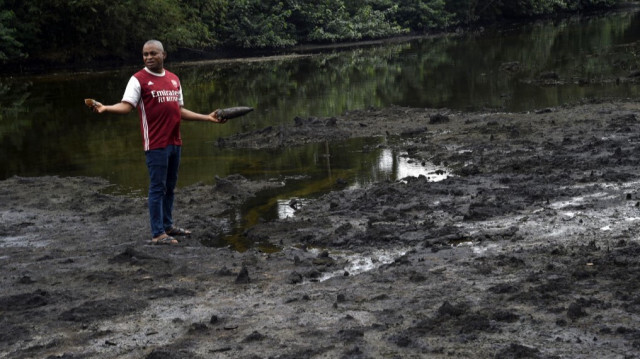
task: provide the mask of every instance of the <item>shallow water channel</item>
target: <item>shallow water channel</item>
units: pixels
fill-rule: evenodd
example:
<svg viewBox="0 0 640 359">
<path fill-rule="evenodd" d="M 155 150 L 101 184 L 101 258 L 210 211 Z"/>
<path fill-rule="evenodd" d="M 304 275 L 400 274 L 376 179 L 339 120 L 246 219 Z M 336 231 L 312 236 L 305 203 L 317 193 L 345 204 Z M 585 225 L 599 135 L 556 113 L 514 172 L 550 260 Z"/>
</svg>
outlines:
<svg viewBox="0 0 640 359">
<path fill-rule="evenodd" d="M 493 109 L 509 111 L 527 111 L 597 98 L 637 98 L 638 87 L 615 79 L 627 76 L 640 67 L 637 41 L 640 37 L 640 15 L 634 10 L 598 16 L 580 17 L 442 36 L 417 38 L 354 47 L 268 57 L 189 63 L 172 63 L 170 54 L 166 67 L 178 74 L 183 82 L 186 108 L 206 113 L 217 108 L 243 105 L 254 107 L 256 111 L 223 125 L 185 122 L 181 128 L 184 142 L 179 186 L 214 182 L 216 177 L 238 174 L 254 179 L 280 179 L 286 184 L 282 189 L 263 194 L 247 205 L 230 226 L 229 233 L 236 233 L 260 218 L 267 219 L 292 215 L 291 200 L 308 198 L 329 190 L 339 177 L 354 187 L 382 179 L 394 180 L 422 174 L 438 181 L 437 168 L 414 163 L 383 147 L 383 138 L 358 139 L 273 150 L 242 150 L 217 148 L 216 139 L 236 133 L 291 123 L 295 117 L 336 116 L 350 110 L 393 105 L 471 110 Z M 83 104 L 83 99 L 90 97 L 105 103 L 114 103 L 120 100 L 128 79 L 140 66 L 134 66 L 109 71 L 0 77 L 0 151 L 2 158 L 0 180 L 13 176 L 100 176 L 115 184 L 114 192 L 146 196 L 147 177 L 136 112 L 125 116 L 92 114 Z M 541 78 L 554 80 L 554 85 L 540 83 Z"/>
</svg>

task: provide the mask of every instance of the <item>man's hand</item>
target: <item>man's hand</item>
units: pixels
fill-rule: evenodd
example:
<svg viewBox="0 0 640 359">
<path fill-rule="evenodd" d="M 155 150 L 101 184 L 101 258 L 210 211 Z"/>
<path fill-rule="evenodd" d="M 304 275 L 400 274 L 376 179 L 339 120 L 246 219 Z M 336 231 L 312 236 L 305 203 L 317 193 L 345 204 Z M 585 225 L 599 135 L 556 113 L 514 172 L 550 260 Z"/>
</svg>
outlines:
<svg viewBox="0 0 640 359">
<path fill-rule="evenodd" d="M 119 114 L 126 114 L 132 111 L 134 107 L 130 104 L 126 102 L 122 102 L 112 105 L 108 106 L 101 103 L 92 99 L 85 99 L 85 104 L 91 108 L 93 112 L 100 113 L 109 112 Z"/>
<path fill-rule="evenodd" d="M 210 120 L 210 121 L 223 124 L 227 122 L 227 119 L 223 118 L 218 118 L 217 115 L 218 110 L 216 110 L 209 114 Z"/>
<path fill-rule="evenodd" d="M 104 111 L 104 109 L 101 111 L 98 109 L 104 107 L 101 103 L 93 99 L 89 99 L 91 98 L 83 100 L 85 103 L 92 111 L 100 113 Z"/>
<path fill-rule="evenodd" d="M 101 103 L 96 101 L 93 107 L 92 108 L 94 112 L 98 113 L 102 113 L 106 111 L 106 106 Z"/>
<path fill-rule="evenodd" d="M 221 118 L 217 117 L 217 110 L 208 114 L 201 113 L 197 113 L 182 107 L 181 110 L 181 116 L 182 120 L 191 121 L 205 121 L 219 123 L 223 124 L 228 120 Z"/>
</svg>

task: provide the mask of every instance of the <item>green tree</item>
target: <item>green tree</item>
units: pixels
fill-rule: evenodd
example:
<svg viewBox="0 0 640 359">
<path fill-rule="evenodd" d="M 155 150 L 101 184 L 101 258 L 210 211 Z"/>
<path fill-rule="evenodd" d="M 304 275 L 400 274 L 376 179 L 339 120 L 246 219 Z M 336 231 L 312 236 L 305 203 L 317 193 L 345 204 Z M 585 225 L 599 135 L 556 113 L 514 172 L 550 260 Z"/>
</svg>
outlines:
<svg viewBox="0 0 640 359">
<path fill-rule="evenodd" d="M 394 36 L 406 31 L 395 23 L 393 16 L 398 7 L 388 0 L 359 1 L 327 0 L 321 2 L 307 1 L 294 1 L 289 2 L 292 12 L 291 21 L 295 26 L 298 39 L 302 42 L 330 42 L 347 41 Z"/>
<path fill-rule="evenodd" d="M 292 12 L 286 8 L 283 2 L 276 0 L 263 1 L 259 0 L 239 0 L 232 2 L 229 6 L 227 15 L 223 18 L 218 18 L 222 24 L 222 28 L 220 37 L 225 45 L 236 47 L 248 48 L 285 47 L 297 44 L 293 28 L 288 20 Z"/>
<path fill-rule="evenodd" d="M 287 47 L 301 43 L 325 43 L 389 37 L 410 31 L 424 32 L 460 24 L 464 25 L 510 18 L 525 18 L 571 11 L 580 11 L 614 6 L 623 0 L 346 0 L 114 0 L 107 2 L 100 0 L 0 0 L 0 62 L 16 64 L 21 62 L 59 64 L 87 64 L 95 60 L 138 60 L 141 43 L 151 38 L 162 40 L 168 51 L 184 48 L 199 50 L 226 47 L 254 49 Z"/>
<path fill-rule="evenodd" d="M 15 14 L 17 26 L 16 31 L 16 41 L 23 43 L 34 59 L 55 62 L 87 62 L 96 58 L 128 59 L 133 56 L 137 57 L 142 43 L 149 38 L 161 39 L 167 48 L 188 47 L 204 47 L 214 42 L 209 27 L 194 17 L 196 10 L 210 10 L 201 12 L 212 18 L 219 2 L 190 0 L 183 3 L 172 0 L 118 0 L 110 2 L 99 0 L 31 0 L 27 2 L 20 0 L 7 0 L 7 4 Z"/>
<path fill-rule="evenodd" d="M 17 31 L 11 24 L 15 24 L 15 15 L 12 11 L 3 9 L 4 1 L 0 0 L 0 25 L 0 61 L 12 60 L 21 58 L 25 55 L 21 52 L 22 44 L 16 38 Z"/>
<path fill-rule="evenodd" d="M 187 24 L 188 28 L 191 33 L 199 34 L 195 41 L 198 48 L 211 48 L 222 43 L 221 39 L 214 37 L 223 30 L 223 24 L 228 15 L 229 4 L 229 0 L 180 0 L 181 8 L 184 13 L 187 20 Z"/>
<path fill-rule="evenodd" d="M 445 0 L 401 0 L 397 2 L 398 11 L 395 16 L 397 22 L 402 26 L 410 29 L 414 31 L 425 31 L 439 28 L 443 28 L 451 25 L 454 15 L 446 10 L 446 5 Z"/>
<path fill-rule="evenodd" d="M 377 9 L 372 5 L 359 6 L 354 13 L 350 14 L 357 34 L 357 39 L 371 39 L 388 37 L 404 33 L 409 31 L 396 23 L 394 16 L 398 9 L 398 5 L 391 5 L 390 7 L 382 9 Z"/>
</svg>

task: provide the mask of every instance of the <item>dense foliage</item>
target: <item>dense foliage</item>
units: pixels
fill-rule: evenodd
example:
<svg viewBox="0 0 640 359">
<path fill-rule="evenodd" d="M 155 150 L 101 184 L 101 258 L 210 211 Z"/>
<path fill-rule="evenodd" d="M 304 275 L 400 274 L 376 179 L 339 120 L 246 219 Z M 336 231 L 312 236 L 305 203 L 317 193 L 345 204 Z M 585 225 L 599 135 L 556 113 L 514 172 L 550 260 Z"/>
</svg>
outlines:
<svg viewBox="0 0 640 359">
<path fill-rule="evenodd" d="M 169 51 L 179 49 L 207 50 L 221 48 L 259 49 L 264 48 L 281 48 L 306 43 L 324 43 L 382 38 L 407 33 L 420 33 L 480 22 L 548 15 L 566 11 L 580 11 L 614 6 L 623 0 L 357 0 L 115 0 L 107 2 L 100 0 L 0 0 L 0 62 L 7 64 L 32 61 L 37 62 L 76 64 L 87 63 L 92 60 L 128 60 L 133 56 L 137 58 L 141 43 L 150 38 L 160 39 Z"/>
</svg>

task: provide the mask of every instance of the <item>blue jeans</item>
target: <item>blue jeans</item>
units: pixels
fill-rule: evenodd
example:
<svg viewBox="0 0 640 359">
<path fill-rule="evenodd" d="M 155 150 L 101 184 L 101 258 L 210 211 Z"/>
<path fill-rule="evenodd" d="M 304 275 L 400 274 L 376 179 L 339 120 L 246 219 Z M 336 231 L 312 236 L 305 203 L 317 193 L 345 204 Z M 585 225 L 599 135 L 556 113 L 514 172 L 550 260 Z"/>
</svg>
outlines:
<svg viewBox="0 0 640 359">
<path fill-rule="evenodd" d="M 174 196 L 174 190 L 177 182 L 178 172 L 181 154 L 181 146 L 170 145 L 164 148 L 145 151 L 147 165 L 150 181 L 148 199 L 148 203 L 152 236 L 156 237 L 165 233 L 165 229 L 171 228 L 173 224 L 172 215 Z"/>
</svg>

